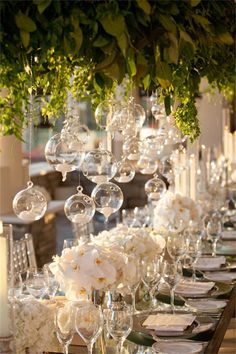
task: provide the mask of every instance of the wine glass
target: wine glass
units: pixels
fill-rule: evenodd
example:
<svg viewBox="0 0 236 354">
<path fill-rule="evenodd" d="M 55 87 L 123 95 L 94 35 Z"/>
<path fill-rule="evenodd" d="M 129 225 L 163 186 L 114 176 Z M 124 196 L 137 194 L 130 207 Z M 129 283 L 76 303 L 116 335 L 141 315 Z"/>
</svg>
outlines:
<svg viewBox="0 0 236 354">
<path fill-rule="evenodd" d="M 44 278 L 44 283 L 46 292 L 51 300 L 56 294 L 58 290 L 60 285 L 58 281 L 56 280 L 54 275 L 51 271 L 48 264 L 47 264 L 43 266 Z"/>
<path fill-rule="evenodd" d="M 108 332 L 117 343 L 117 354 L 121 354 L 123 346 L 124 341 L 130 333 L 133 327 L 133 315 L 132 307 L 131 307 L 127 305 L 122 307 L 122 309 L 110 308 L 106 310 L 106 324 L 107 330 Z"/>
<path fill-rule="evenodd" d="M 175 234 L 170 234 L 172 235 L 168 236 L 166 246 L 169 256 L 176 262 L 177 262 L 186 254 L 187 248 L 186 237 L 184 233 L 179 233 Z"/>
<path fill-rule="evenodd" d="M 157 260 L 155 259 L 153 260 L 143 262 L 143 267 L 144 267 L 143 271 L 143 275 L 142 280 L 144 284 L 148 289 L 151 299 L 151 305 L 153 309 L 156 305 L 155 297 L 154 295 L 156 286 L 160 279 L 159 264 Z"/>
<path fill-rule="evenodd" d="M 128 287 L 129 291 L 130 291 L 132 303 L 133 313 L 138 313 L 137 309 L 136 308 L 136 292 L 138 288 L 141 281 L 143 269 L 142 266 L 142 262 L 140 261 L 139 260 L 136 264 L 135 273 L 134 277 L 132 280 L 132 282 L 129 282 Z"/>
<path fill-rule="evenodd" d="M 163 265 L 163 276 L 165 283 L 169 286 L 170 290 L 170 302 L 172 313 L 176 312 L 175 311 L 174 299 L 175 295 L 175 289 L 179 282 L 180 282 L 182 275 L 182 266 L 180 262 L 172 263 L 168 263 L 166 260 Z"/>
<path fill-rule="evenodd" d="M 78 334 L 79 334 L 86 344 L 88 349 L 88 354 L 92 354 L 94 344 L 101 333 L 103 328 L 103 316 L 102 311 L 100 306 L 88 303 L 89 304 L 84 304 L 75 308 L 75 328 Z"/>
<path fill-rule="evenodd" d="M 217 218 L 213 218 L 207 222 L 207 234 L 210 239 L 212 242 L 212 256 L 216 257 L 216 249 L 217 243 L 221 235 L 222 229 L 221 223 Z"/>
<path fill-rule="evenodd" d="M 187 240 L 187 253 L 190 258 L 191 262 L 192 270 L 192 280 L 195 282 L 197 279 L 196 274 L 196 270 L 195 266 L 198 259 L 201 254 L 202 240 L 199 238 L 194 237 L 190 235 L 190 236 Z"/>
<path fill-rule="evenodd" d="M 55 315 L 55 322 L 54 320 L 55 325 L 56 333 L 58 340 L 61 344 L 63 348 L 63 352 L 64 354 L 68 354 L 68 348 L 73 338 L 74 332 L 73 315 L 71 307 L 67 304 L 66 305 L 58 307 L 56 310 Z"/>
<path fill-rule="evenodd" d="M 36 269 L 31 269 L 27 271 L 27 274 L 25 284 L 28 293 L 37 299 L 42 299 L 45 294 L 46 290 L 45 283 L 44 272 L 41 270 L 34 268 Z"/>
</svg>

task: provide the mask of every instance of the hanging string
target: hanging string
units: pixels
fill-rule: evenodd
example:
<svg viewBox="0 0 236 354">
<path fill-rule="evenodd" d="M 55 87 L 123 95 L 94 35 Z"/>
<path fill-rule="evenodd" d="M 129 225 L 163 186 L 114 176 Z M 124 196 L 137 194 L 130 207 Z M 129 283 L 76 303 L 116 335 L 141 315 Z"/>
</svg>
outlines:
<svg viewBox="0 0 236 354">
<path fill-rule="evenodd" d="M 32 162 L 32 125 L 33 119 L 32 121 L 33 107 L 33 62 L 32 57 L 31 55 L 30 63 L 29 74 L 31 77 L 31 86 L 30 90 L 29 107 L 28 113 L 29 119 L 29 182 L 31 182 L 30 169 Z"/>
</svg>

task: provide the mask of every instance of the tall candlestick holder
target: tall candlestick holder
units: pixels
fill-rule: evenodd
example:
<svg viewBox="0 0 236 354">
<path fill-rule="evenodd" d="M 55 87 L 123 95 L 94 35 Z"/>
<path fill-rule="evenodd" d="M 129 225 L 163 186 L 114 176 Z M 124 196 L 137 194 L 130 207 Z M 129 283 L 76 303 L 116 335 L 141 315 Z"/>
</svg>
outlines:
<svg viewBox="0 0 236 354">
<path fill-rule="evenodd" d="M 13 354 L 12 343 L 13 345 L 12 326 L 12 321 L 13 317 L 11 311 L 11 307 L 8 300 L 8 288 L 12 286 L 13 274 L 13 259 L 12 255 L 13 248 L 12 225 L 8 224 L 3 225 L 0 220 L 0 354 Z"/>
</svg>

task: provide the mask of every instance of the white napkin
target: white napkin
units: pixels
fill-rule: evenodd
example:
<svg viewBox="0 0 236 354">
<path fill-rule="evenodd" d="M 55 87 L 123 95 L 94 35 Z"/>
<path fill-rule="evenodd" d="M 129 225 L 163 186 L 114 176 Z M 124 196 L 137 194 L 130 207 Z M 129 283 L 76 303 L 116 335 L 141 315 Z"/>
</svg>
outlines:
<svg viewBox="0 0 236 354">
<path fill-rule="evenodd" d="M 232 272 L 227 272 L 223 271 L 221 272 L 205 272 L 204 276 L 205 278 L 213 281 L 217 281 L 230 282 L 236 279 L 236 273 Z"/>
<path fill-rule="evenodd" d="M 149 315 L 145 321 L 144 320 L 143 326 L 147 327 L 149 329 L 153 329 L 160 332 L 167 331 L 182 332 L 189 326 L 193 323 L 196 317 L 194 315 L 190 314 L 158 314 L 154 315 Z"/>
<path fill-rule="evenodd" d="M 198 295 L 204 295 L 206 294 L 214 287 L 215 283 L 213 282 L 198 282 L 200 281 L 195 282 L 191 281 L 187 281 L 183 280 L 176 286 L 175 291 L 178 294 L 183 296 Z"/>
<path fill-rule="evenodd" d="M 226 263 L 226 258 L 223 256 L 220 256 L 216 257 L 199 257 L 195 263 L 195 268 L 202 270 L 206 270 L 217 269 L 219 268 Z"/>
<path fill-rule="evenodd" d="M 236 230 L 226 230 L 222 232 L 222 237 L 221 235 L 222 240 L 236 240 Z"/>
</svg>

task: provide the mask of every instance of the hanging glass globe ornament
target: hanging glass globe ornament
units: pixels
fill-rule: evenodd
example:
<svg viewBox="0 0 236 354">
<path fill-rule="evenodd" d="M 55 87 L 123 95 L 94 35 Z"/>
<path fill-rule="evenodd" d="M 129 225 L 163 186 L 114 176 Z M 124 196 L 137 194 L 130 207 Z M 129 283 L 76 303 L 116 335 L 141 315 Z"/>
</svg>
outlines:
<svg viewBox="0 0 236 354">
<path fill-rule="evenodd" d="M 151 108 L 151 111 L 155 119 L 161 121 L 165 119 L 166 117 L 164 104 L 158 103 L 154 103 Z"/>
<path fill-rule="evenodd" d="M 153 178 L 149 180 L 145 183 L 145 191 L 147 195 L 149 200 L 153 202 L 156 202 L 161 199 L 161 198 L 166 191 L 166 185 L 163 180 L 162 180 L 155 174 Z"/>
<path fill-rule="evenodd" d="M 159 168 L 160 173 L 165 177 L 168 181 L 173 179 L 174 173 L 172 163 L 169 157 L 164 157 L 161 161 Z"/>
<path fill-rule="evenodd" d="M 117 163 L 117 172 L 114 178 L 117 182 L 122 183 L 127 183 L 131 181 L 133 179 L 135 175 L 135 171 L 129 160 L 127 158 L 123 158 L 122 160 Z"/>
<path fill-rule="evenodd" d="M 82 225 L 89 223 L 93 217 L 95 213 L 95 206 L 94 202 L 92 198 L 82 193 L 83 189 L 80 185 L 77 188 L 78 193 L 68 198 L 65 202 L 64 209 L 66 216 L 70 221 L 74 223 L 78 223 Z"/>
<path fill-rule="evenodd" d="M 114 111 L 115 109 L 116 101 L 112 100 L 107 100 L 107 101 L 100 102 L 96 108 L 95 113 L 95 120 L 98 126 L 103 129 L 106 129 L 112 120 Z"/>
<path fill-rule="evenodd" d="M 123 201 L 123 194 L 119 186 L 111 182 L 106 182 L 108 183 L 103 183 L 96 186 L 93 190 L 91 194 L 91 196 L 95 202 L 96 210 L 104 215 L 106 220 L 107 221 L 109 217 L 112 213 L 114 213 L 119 210 L 122 205 Z"/>
<path fill-rule="evenodd" d="M 43 217 L 46 211 L 47 207 L 47 200 L 44 194 L 33 186 L 33 184 L 30 180 L 27 184 L 27 188 L 21 191 L 16 194 L 13 200 L 13 210 L 17 217 L 24 221 L 33 221 L 38 220 Z"/>
<path fill-rule="evenodd" d="M 164 142 L 164 138 L 161 136 L 149 135 L 151 136 L 148 136 L 144 139 L 141 142 L 141 152 L 145 152 L 146 150 L 146 154 L 148 154 L 150 158 L 154 159 L 154 158 L 158 159 L 162 151 L 164 146 L 163 147 Z"/>
<path fill-rule="evenodd" d="M 114 177 L 117 171 L 117 163 L 115 158 L 112 153 L 107 150 L 100 149 L 96 149 L 87 153 L 84 159 L 82 166 L 82 171 L 85 177 L 86 177 L 94 183 L 99 184 L 107 182 Z"/>
<path fill-rule="evenodd" d="M 137 168 L 139 169 L 140 173 L 145 174 L 152 174 L 156 171 L 158 166 L 157 161 L 156 159 L 152 159 L 151 157 L 146 154 L 142 154 L 137 162 Z"/>
<path fill-rule="evenodd" d="M 61 172 L 63 177 L 62 181 L 65 181 L 67 173 L 72 171 L 76 169 L 78 162 L 76 160 L 77 156 L 77 152 L 73 146 L 72 147 L 72 142 L 67 135 L 63 136 L 59 133 L 51 137 L 47 143 L 45 147 L 45 156 L 48 163 L 54 167 L 57 171 Z"/>
<path fill-rule="evenodd" d="M 127 157 L 129 159 L 127 160 L 136 161 L 139 159 L 140 155 L 140 142 L 138 138 L 136 137 L 131 138 L 126 140 L 125 141 L 122 148 L 123 150 L 123 155 Z"/>
</svg>

